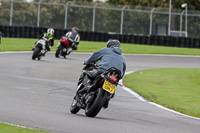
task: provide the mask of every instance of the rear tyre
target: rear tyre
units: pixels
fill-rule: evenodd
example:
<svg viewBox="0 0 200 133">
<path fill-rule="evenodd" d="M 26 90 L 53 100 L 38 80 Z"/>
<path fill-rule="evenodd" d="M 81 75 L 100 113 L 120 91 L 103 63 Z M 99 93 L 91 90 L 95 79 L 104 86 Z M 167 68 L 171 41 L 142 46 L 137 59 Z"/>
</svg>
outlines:
<svg viewBox="0 0 200 133">
<path fill-rule="evenodd" d="M 41 51 L 41 49 L 37 47 L 36 47 L 33 53 L 32 58 L 34 61 L 36 59 Z"/>
<path fill-rule="evenodd" d="M 99 112 L 103 106 L 106 100 L 107 96 L 107 92 L 106 92 L 101 88 L 99 88 L 97 93 L 93 101 L 86 105 L 85 112 L 86 116 L 91 117 L 95 117 Z"/>
</svg>

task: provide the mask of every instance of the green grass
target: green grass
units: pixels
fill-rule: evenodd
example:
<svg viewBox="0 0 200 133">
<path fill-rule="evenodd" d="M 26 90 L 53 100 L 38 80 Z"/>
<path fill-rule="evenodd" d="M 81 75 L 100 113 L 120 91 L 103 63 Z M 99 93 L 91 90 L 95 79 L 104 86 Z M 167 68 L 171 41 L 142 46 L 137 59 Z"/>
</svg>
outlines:
<svg viewBox="0 0 200 133">
<path fill-rule="evenodd" d="M 19 127 L 10 125 L 4 123 L 0 123 L 0 133 L 50 133 L 45 131 L 40 130 L 36 130 L 24 128 Z"/>
<path fill-rule="evenodd" d="M 124 85 L 128 87 L 133 89 L 136 92 L 145 98 L 146 100 L 151 101 L 157 103 L 166 107 L 182 113 L 200 118 L 200 81 L 199 83 L 200 75 L 200 69 L 196 68 L 197 69 L 173 68 L 169 68 L 167 69 L 156 69 L 139 71 L 125 76 L 124 80 Z"/>
<path fill-rule="evenodd" d="M 169 47 L 159 46 L 142 45 L 130 44 L 121 43 L 122 52 L 125 53 L 131 53 L 150 54 L 165 54 L 184 55 L 200 55 L 200 49 L 184 48 Z M 37 39 L 33 39 L 15 38 L 2 38 L 1 51 L 31 51 L 32 48 L 35 41 L 36 43 Z M 79 43 L 77 52 L 90 52 L 97 51 L 105 47 L 106 47 L 106 42 L 96 42 L 80 41 L 80 45 Z M 57 44 L 59 40 L 55 40 L 55 44 L 52 48 L 51 51 L 55 51 L 56 49 Z"/>
</svg>

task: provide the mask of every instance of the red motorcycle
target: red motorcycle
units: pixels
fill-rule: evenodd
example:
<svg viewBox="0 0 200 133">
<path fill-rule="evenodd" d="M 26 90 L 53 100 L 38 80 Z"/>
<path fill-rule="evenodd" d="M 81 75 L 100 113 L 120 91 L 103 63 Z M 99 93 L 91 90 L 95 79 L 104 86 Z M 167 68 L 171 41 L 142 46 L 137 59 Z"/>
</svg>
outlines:
<svg viewBox="0 0 200 133">
<path fill-rule="evenodd" d="M 67 54 L 68 55 L 71 53 L 72 49 L 70 45 L 70 38 L 66 37 L 62 37 L 60 40 L 60 42 L 58 44 L 57 49 L 55 55 L 55 57 L 60 58 L 58 57 L 63 56 L 65 59 Z"/>
</svg>

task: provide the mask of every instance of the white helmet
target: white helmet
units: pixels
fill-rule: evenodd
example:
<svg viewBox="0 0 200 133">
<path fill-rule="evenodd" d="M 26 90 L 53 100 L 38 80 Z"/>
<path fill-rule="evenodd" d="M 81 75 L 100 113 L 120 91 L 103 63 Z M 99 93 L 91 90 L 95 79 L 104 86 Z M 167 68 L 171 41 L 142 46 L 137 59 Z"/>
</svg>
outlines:
<svg viewBox="0 0 200 133">
<path fill-rule="evenodd" d="M 50 33 L 53 35 L 54 33 L 54 29 L 53 28 L 49 28 L 47 31 L 47 34 Z"/>
</svg>

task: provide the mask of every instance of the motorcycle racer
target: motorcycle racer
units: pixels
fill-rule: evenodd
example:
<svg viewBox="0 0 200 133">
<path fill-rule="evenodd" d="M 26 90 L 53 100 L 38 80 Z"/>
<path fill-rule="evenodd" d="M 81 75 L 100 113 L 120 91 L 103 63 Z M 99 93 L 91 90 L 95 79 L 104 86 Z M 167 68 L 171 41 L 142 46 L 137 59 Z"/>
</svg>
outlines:
<svg viewBox="0 0 200 133">
<path fill-rule="evenodd" d="M 117 40 L 110 39 L 107 43 L 107 48 L 104 48 L 97 52 L 95 52 L 88 58 L 86 60 L 84 64 L 87 65 L 92 64 L 90 63 L 95 63 L 98 61 L 99 61 L 99 65 L 97 68 L 97 70 L 94 70 L 88 71 L 89 74 L 97 76 L 104 72 L 108 69 L 112 67 L 114 67 L 121 71 L 121 75 L 120 79 L 122 79 L 125 73 L 126 69 L 126 62 L 125 58 L 122 54 L 122 52 L 120 46 L 120 42 Z M 84 75 L 82 74 L 79 80 L 79 81 L 83 79 L 86 81 L 85 87 L 81 90 L 80 91 L 84 93 L 86 91 L 91 87 L 90 82 L 91 81 L 87 75 Z M 107 101 L 104 106 L 106 109 L 108 106 L 108 101 Z M 114 98 L 114 95 L 113 96 Z"/>
<path fill-rule="evenodd" d="M 104 48 L 97 52 L 94 52 L 88 59 L 87 58 L 85 62 L 86 66 L 88 64 L 97 62 L 98 60 L 100 61 L 99 64 L 98 71 L 101 72 L 105 72 L 108 68 L 113 67 L 114 67 L 120 70 L 121 72 L 121 79 L 122 79 L 125 73 L 126 67 L 126 62 L 121 50 L 120 46 L 120 42 L 118 40 L 114 40 L 110 39 L 107 43 L 107 48 Z"/>
<path fill-rule="evenodd" d="M 78 49 L 78 45 L 80 40 L 80 36 L 78 32 L 79 32 L 79 29 L 77 27 L 73 27 L 72 30 L 66 33 L 65 36 L 69 38 L 69 43 L 71 48 L 68 49 L 67 54 L 68 54 L 73 50 L 77 50 Z"/>
<path fill-rule="evenodd" d="M 54 47 L 54 29 L 53 28 L 49 28 L 46 33 L 43 34 L 39 36 L 39 39 L 46 38 L 47 39 L 47 43 L 46 46 L 45 44 L 46 50 L 43 56 L 45 56 L 45 53 L 48 51 L 50 51 L 50 49 L 53 45 Z M 36 49 L 35 48 L 35 45 L 34 48 L 32 50 Z M 35 44 L 37 43 L 36 41 Z"/>
</svg>

